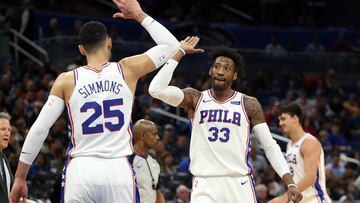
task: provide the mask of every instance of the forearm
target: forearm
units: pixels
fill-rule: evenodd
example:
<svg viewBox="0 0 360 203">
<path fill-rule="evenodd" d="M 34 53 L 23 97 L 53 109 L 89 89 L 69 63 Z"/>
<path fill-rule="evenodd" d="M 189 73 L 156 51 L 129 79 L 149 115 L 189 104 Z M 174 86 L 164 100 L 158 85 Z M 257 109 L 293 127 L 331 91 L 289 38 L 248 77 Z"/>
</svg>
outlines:
<svg viewBox="0 0 360 203">
<path fill-rule="evenodd" d="M 301 178 L 297 184 L 298 189 L 301 193 L 302 192 L 308 188 L 315 184 L 316 178 L 317 177 L 313 178 L 305 175 L 303 178 Z"/>
<path fill-rule="evenodd" d="M 173 59 L 170 59 L 160 70 L 150 83 L 149 90 L 150 95 L 155 98 L 162 100 L 164 102 L 169 104 L 173 106 L 177 106 L 182 102 L 184 98 L 184 94 L 183 92 L 180 88 L 173 86 L 169 86 L 173 73 L 179 62 Z M 174 58 L 178 60 L 180 60 L 179 51 Z"/>
<path fill-rule="evenodd" d="M 260 123 L 253 127 L 253 131 L 255 136 L 259 141 L 265 152 L 266 156 L 274 169 L 280 177 L 284 177 L 285 175 L 285 180 L 283 181 L 287 181 L 290 182 L 290 181 L 287 177 L 289 176 L 285 174 L 290 174 L 290 179 L 292 179 L 290 173 L 289 168 L 285 159 L 280 149 L 280 148 L 272 137 L 269 129 L 266 123 Z"/>
<path fill-rule="evenodd" d="M 158 45 L 163 44 L 169 45 L 173 47 L 175 51 L 173 52 L 177 51 L 180 45 L 179 41 L 169 32 L 170 31 L 154 19 L 151 17 L 144 14 L 140 19 L 142 18 L 141 23 L 141 25 L 145 28 L 152 38 Z"/>
<path fill-rule="evenodd" d="M 29 171 L 31 165 L 29 165 L 21 161 L 19 161 L 18 164 L 15 176 L 16 179 L 25 180 L 26 180 L 27 175 Z"/>
</svg>

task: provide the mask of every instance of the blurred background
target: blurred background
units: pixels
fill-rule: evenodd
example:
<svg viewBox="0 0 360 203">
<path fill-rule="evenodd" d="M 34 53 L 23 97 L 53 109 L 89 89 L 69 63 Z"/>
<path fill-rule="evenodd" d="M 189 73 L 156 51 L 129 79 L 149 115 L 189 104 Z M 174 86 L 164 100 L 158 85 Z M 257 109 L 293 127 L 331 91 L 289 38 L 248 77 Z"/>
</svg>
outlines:
<svg viewBox="0 0 360 203">
<path fill-rule="evenodd" d="M 355 202 L 360 199 L 360 57 L 360 0 L 213 0 L 139 0 L 140 4 L 146 12 L 166 26 L 179 40 L 189 35 L 198 35 L 201 39 L 199 46 L 207 51 L 203 54 L 185 57 L 179 65 L 171 83 L 182 88 L 189 86 L 202 90 L 209 88 L 208 71 L 210 66 L 207 53 L 217 46 L 226 46 L 236 48 L 245 57 L 246 67 L 239 71 L 239 76 L 233 87 L 236 90 L 258 98 L 264 109 L 266 120 L 278 142 L 285 152 L 286 139 L 281 133 L 278 126 L 277 111 L 279 106 L 293 102 L 300 103 L 305 113 L 304 129 L 318 138 L 322 144 L 326 155 L 326 169 L 328 193 L 335 202 Z M 111 1 L 105 0 L 0 0 L 0 111 L 8 111 L 13 117 L 13 127 L 10 145 L 5 152 L 15 173 L 19 155 L 25 136 L 46 100 L 52 83 L 60 72 L 71 70 L 86 63 L 77 48 L 78 43 L 77 34 L 82 24 L 91 20 L 97 20 L 106 24 L 113 41 L 113 61 L 117 61 L 123 57 L 144 52 L 155 44 L 144 30 L 137 22 L 111 19 L 116 9 Z M 188 171 L 189 157 L 188 157 L 190 134 L 186 113 L 180 109 L 171 107 L 151 97 L 148 93 L 148 86 L 155 73 L 142 77 L 138 84 L 133 112 L 133 121 L 143 118 L 151 119 L 158 125 L 161 139 L 157 149 L 152 152 L 161 165 L 162 190 L 168 202 L 176 202 L 176 189 L 181 183 L 191 189 L 191 175 Z M 60 186 L 60 174 L 66 158 L 65 153 L 68 144 L 66 115 L 62 115 L 54 125 L 31 169 L 28 179 L 30 197 L 39 202 L 58 202 Z M 254 139 L 251 157 L 254 168 L 254 175 L 258 186 L 258 198 L 261 202 L 283 193 L 286 188 L 264 157 L 264 154 Z"/>
</svg>

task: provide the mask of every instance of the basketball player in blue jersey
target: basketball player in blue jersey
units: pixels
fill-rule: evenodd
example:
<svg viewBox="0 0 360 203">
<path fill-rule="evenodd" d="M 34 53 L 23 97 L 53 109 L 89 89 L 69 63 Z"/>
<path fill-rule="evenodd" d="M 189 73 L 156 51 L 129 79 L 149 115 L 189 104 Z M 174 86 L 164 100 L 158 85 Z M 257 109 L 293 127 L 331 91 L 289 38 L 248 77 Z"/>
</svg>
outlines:
<svg viewBox="0 0 360 203">
<path fill-rule="evenodd" d="M 311 134 L 304 132 L 301 122 L 302 118 L 302 110 L 298 104 L 293 103 L 281 108 L 279 119 L 279 124 L 285 134 L 289 135 L 291 140 L 287 145 L 286 159 L 290 168 L 294 180 L 300 192 L 302 192 L 303 198 L 300 203 L 332 203 L 326 191 L 326 187 L 324 159 L 324 153 L 320 142 Z M 287 198 L 287 194 L 285 194 L 272 200 L 271 203 L 283 203 Z"/>
<path fill-rule="evenodd" d="M 129 128 L 134 95 L 138 78 L 156 69 L 173 56 L 179 49 L 179 43 L 173 35 L 164 27 L 145 13 L 136 0 L 113 0 L 120 12 L 113 15 L 114 18 L 132 19 L 140 23 L 150 34 L 157 45 L 144 53 L 122 59 L 118 62 L 110 62 L 112 43 L 105 26 L 99 22 L 89 22 L 83 25 L 79 34 L 80 41 L 79 50 L 87 59 L 87 65 L 68 72 L 63 73 L 57 78 L 52 87 L 48 100 L 42 109 L 37 119 L 30 129 L 23 146 L 16 174 L 15 182 L 10 195 L 10 203 L 19 202 L 21 198 L 25 201 L 28 191 L 26 179 L 30 166 L 37 155 L 51 127 L 66 107 L 69 121 L 69 134 L 71 142 L 67 151 L 68 162 L 63 172 L 62 193 L 62 202 L 128 203 L 138 202 L 133 171 L 126 157 L 133 153 L 131 132 Z"/>
<path fill-rule="evenodd" d="M 262 107 L 256 99 L 231 89 L 232 82 L 237 79 L 237 68 L 245 66 L 242 57 L 234 50 L 226 48 L 215 49 L 212 55 L 212 65 L 209 72 L 212 82 L 212 88 L 203 92 L 190 88 L 180 89 L 173 86 L 168 86 L 174 70 L 183 55 L 180 51 L 159 71 L 150 84 L 149 91 L 151 95 L 171 105 L 185 108 L 191 117 L 192 129 L 190 147 L 190 172 L 194 175 L 191 202 L 196 203 L 256 202 L 255 185 L 252 175 L 252 167 L 249 162 L 250 146 L 250 127 L 261 144 L 265 151 L 267 157 L 276 171 L 282 178 L 288 187 L 289 201 L 299 202 L 302 197 L 293 180 L 285 159 L 279 147 L 273 139 L 264 118 Z M 191 37 L 182 41 L 180 47 L 184 49 L 186 53 L 191 52 L 197 43 L 198 39 Z"/>
</svg>

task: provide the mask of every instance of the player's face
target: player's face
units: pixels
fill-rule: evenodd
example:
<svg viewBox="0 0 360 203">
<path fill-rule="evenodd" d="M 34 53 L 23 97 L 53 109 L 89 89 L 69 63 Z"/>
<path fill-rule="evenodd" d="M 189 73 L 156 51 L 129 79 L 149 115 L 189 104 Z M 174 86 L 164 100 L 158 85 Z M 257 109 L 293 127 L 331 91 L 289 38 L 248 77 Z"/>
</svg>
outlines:
<svg viewBox="0 0 360 203">
<path fill-rule="evenodd" d="M 218 56 L 220 57 L 217 57 L 212 66 L 210 69 L 209 74 L 211 76 L 212 82 L 212 86 L 214 90 L 218 90 L 222 91 L 228 89 L 226 88 L 231 88 L 231 85 L 233 81 L 237 79 L 237 74 L 235 70 L 235 65 L 234 61 L 230 58 L 222 56 Z"/>
<path fill-rule="evenodd" d="M 152 125 L 148 130 L 146 133 L 146 144 L 150 149 L 154 149 L 158 143 L 160 139 L 158 135 L 158 131 L 155 125 Z"/>
<path fill-rule="evenodd" d="M 8 143 L 10 139 L 11 131 L 11 126 L 9 120 L 2 118 L 0 118 L 0 150 L 1 150 L 5 149 L 8 145 Z"/>
<path fill-rule="evenodd" d="M 283 132 L 284 133 L 289 133 L 290 130 L 290 128 L 291 130 L 295 123 L 295 116 L 291 116 L 290 114 L 286 113 L 282 113 L 279 117 L 279 125 Z"/>
</svg>

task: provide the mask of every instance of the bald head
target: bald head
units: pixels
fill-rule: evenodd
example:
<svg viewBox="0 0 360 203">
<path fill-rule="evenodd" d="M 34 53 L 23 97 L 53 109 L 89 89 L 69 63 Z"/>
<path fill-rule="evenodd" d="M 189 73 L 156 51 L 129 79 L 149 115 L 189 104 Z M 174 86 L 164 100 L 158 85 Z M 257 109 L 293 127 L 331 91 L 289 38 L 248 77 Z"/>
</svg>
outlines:
<svg viewBox="0 0 360 203">
<path fill-rule="evenodd" d="M 155 123 L 149 120 L 143 119 L 139 119 L 133 126 L 133 130 L 132 130 L 135 141 L 136 142 L 140 139 L 141 135 L 146 133 L 150 131 L 151 129 L 156 128 L 156 127 Z"/>
</svg>

